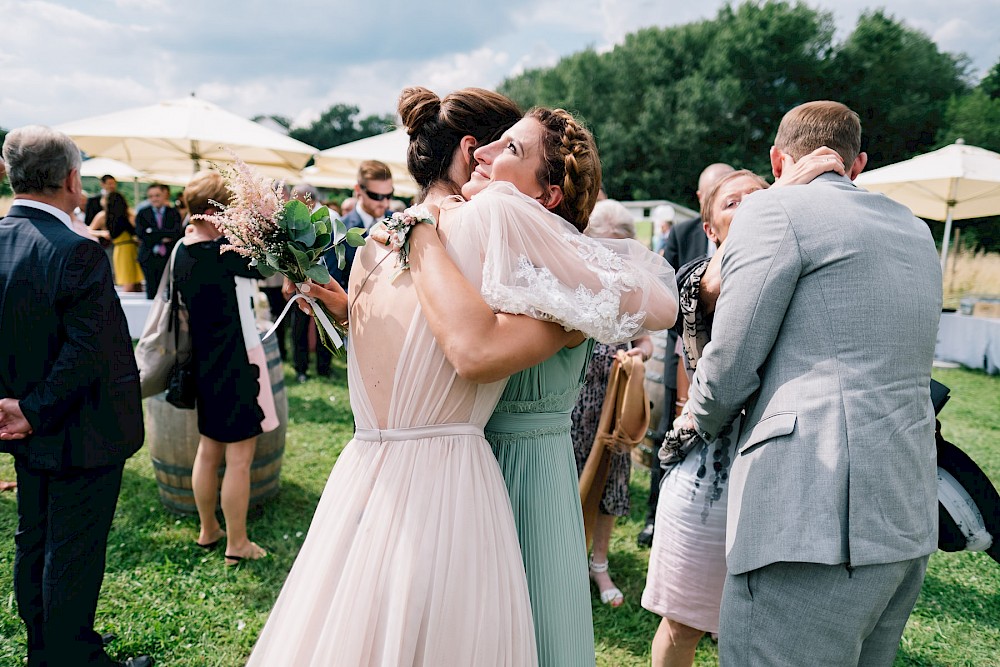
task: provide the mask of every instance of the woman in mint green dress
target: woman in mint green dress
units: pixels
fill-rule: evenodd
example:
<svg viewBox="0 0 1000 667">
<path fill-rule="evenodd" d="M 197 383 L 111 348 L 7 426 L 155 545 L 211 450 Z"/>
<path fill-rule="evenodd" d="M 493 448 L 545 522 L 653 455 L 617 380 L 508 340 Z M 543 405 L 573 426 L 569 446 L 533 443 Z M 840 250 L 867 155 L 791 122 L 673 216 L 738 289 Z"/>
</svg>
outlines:
<svg viewBox="0 0 1000 667">
<path fill-rule="evenodd" d="M 417 225 L 410 235 L 409 262 L 421 305 L 436 340 L 461 377 L 479 382 L 493 382 L 512 375 L 485 430 L 508 487 L 528 583 L 540 666 L 593 666 L 595 655 L 584 531 L 570 427 L 571 417 L 595 340 L 611 343 L 628 341 L 647 331 L 668 328 L 675 320 L 677 303 L 672 269 L 656 255 L 636 242 L 589 239 L 582 234 L 600 189 L 600 166 L 593 138 L 571 115 L 561 110 L 534 109 L 499 140 L 475 150 L 476 168 L 462 192 L 470 201 L 445 203 L 440 210 L 440 235 L 428 225 Z M 445 248 L 467 238 L 476 237 L 482 256 L 451 260 Z"/>
</svg>

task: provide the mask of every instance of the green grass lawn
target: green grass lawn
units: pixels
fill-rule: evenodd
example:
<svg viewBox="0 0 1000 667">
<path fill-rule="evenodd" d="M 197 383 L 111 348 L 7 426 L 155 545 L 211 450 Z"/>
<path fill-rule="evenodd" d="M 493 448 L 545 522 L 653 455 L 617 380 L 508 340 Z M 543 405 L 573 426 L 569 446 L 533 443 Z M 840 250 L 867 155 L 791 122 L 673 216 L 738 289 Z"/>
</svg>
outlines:
<svg viewBox="0 0 1000 667">
<path fill-rule="evenodd" d="M 195 547 L 197 519 L 175 517 L 161 507 L 147 450 L 141 450 L 126 466 L 123 489 L 109 543 L 107 571 L 97 616 L 97 630 L 118 635 L 110 651 L 119 657 L 150 652 L 162 667 L 243 666 L 309 526 L 311 516 L 329 472 L 352 430 L 344 367 L 337 364 L 334 378 L 297 385 L 286 369 L 291 418 L 279 496 L 251 517 L 250 535 L 273 553 L 273 557 L 234 568 L 224 567 L 221 551 L 207 553 Z M 1000 566 L 983 554 L 939 552 L 932 557 L 923 590 L 906 630 L 896 664 L 945 667 L 1000 665 Z M 649 665 L 649 644 L 659 619 L 639 606 L 649 552 L 636 548 L 635 537 L 641 527 L 648 486 L 646 471 L 637 471 L 633 478 L 633 515 L 617 525 L 610 556 L 612 573 L 627 598 L 622 608 L 610 609 L 593 600 L 599 665 L 619 667 Z M 1000 483 L 1000 378 L 962 370 L 935 370 L 935 377 L 952 388 L 953 398 L 942 413 L 944 434 L 974 456 L 996 483 Z M 13 494 L 0 495 L 0 559 L 0 667 L 23 664 L 25 633 L 14 603 L 11 578 L 16 510 Z M 705 639 L 698 650 L 696 665 L 714 665 L 718 659 L 713 643 Z M 0 457 L 0 478 L 11 479 L 14 473 L 9 457 Z"/>
</svg>

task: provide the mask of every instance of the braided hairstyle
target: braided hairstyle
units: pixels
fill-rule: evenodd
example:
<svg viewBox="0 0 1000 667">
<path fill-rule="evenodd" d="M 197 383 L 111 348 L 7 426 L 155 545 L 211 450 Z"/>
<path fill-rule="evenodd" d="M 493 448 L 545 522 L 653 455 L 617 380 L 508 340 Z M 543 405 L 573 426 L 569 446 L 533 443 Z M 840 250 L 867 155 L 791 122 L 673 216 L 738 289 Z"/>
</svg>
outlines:
<svg viewBox="0 0 1000 667">
<path fill-rule="evenodd" d="M 561 187 L 563 195 L 561 202 L 552 210 L 572 224 L 581 232 L 586 229 L 590 215 L 597 201 L 602 182 L 601 165 L 595 141 L 591 133 L 567 111 L 560 109 L 534 108 L 524 116 L 539 121 L 543 127 L 542 144 L 542 165 L 537 175 L 539 182 L 545 185 L 557 185 Z"/>
<path fill-rule="evenodd" d="M 520 109 L 513 101 L 495 92 L 479 88 L 465 88 L 449 94 L 442 99 L 425 87 L 411 87 L 403 90 L 398 101 L 398 112 L 410 138 L 407 154 L 407 167 L 421 190 L 418 199 L 422 201 L 431 185 L 444 182 L 453 192 L 458 193 L 463 183 L 456 183 L 448 176 L 453 157 L 464 136 L 473 136 L 479 146 L 493 142 L 522 117 Z M 469 178 L 475 163 L 470 157 L 470 168 L 465 180 Z"/>
</svg>

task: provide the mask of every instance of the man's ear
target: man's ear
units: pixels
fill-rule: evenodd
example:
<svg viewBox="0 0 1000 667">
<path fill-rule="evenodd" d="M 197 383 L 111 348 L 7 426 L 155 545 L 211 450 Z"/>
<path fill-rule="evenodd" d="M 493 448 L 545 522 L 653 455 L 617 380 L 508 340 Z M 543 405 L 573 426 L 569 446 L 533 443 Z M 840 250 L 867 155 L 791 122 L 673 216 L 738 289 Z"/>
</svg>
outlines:
<svg viewBox="0 0 1000 667">
<path fill-rule="evenodd" d="M 82 184 L 78 169 L 71 169 L 64 182 L 65 189 L 70 193 L 74 195 L 80 195 L 82 191 Z"/>
<path fill-rule="evenodd" d="M 549 185 L 543 192 L 539 200 L 546 209 L 552 210 L 559 206 L 563 199 L 563 192 L 561 186 L 555 185 Z"/>
<path fill-rule="evenodd" d="M 768 152 L 773 174 L 776 179 L 780 178 L 783 167 L 783 153 L 773 145 Z"/>
<path fill-rule="evenodd" d="M 861 151 L 852 164 L 848 173 L 849 177 L 852 181 L 856 179 L 857 176 L 861 174 L 867 164 L 868 158 L 867 153 Z"/>
</svg>

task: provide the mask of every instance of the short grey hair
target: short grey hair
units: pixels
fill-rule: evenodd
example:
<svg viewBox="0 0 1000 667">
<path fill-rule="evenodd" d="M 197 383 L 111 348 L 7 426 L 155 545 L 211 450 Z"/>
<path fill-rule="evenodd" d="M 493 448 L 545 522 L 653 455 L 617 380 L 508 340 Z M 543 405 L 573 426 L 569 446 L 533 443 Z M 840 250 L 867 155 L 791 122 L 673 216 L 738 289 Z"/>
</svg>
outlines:
<svg viewBox="0 0 1000 667">
<path fill-rule="evenodd" d="M 588 227 L 585 231 L 586 235 L 596 238 L 636 238 L 635 224 L 632 215 L 628 209 L 617 200 L 605 199 L 597 202 L 590 216 Z"/>
<path fill-rule="evenodd" d="M 6 136 L 2 151 L 3 159 L 7 167 L 10 185 L 15 194 L 53 194 L 59 190 L 72 170 L 79 170 L 82 162 L 79 148 L 66 134 L 45 126 L 31 125 L 13 130 Z"/>
</svg>

